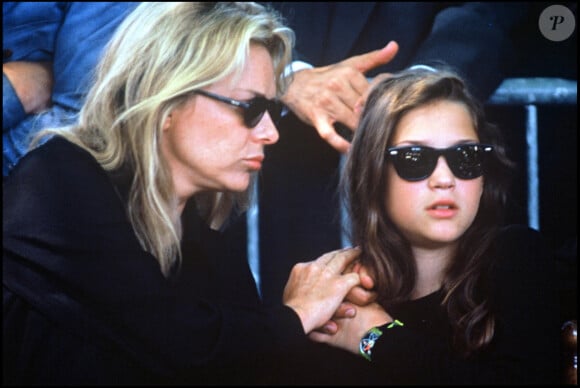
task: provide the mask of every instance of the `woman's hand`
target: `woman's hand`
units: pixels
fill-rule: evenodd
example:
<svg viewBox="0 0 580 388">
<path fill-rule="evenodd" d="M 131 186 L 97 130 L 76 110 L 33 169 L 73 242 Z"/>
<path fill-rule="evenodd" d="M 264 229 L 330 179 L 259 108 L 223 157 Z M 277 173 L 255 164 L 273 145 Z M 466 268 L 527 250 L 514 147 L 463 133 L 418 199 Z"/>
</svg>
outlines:
<svg viewBox="0 0 580 388">
<path fill-rule="evenodd" d="M 375 291 L 373 291 L 375 283 L 372 277 L 366 268 L 361 265 L 357 260 L 344 272 L 353 272 L 359 274 L 360 280 L 360 285 L 353 288 L 346 296 L 346 301 L 350 302 L 355 305 L 363 306 L 376 301 L 377 295 Z"/>
<path fill-rule="evenodd" d="M 326 253 L 314 261 L 296 264 L 293 268 L 284 290 L 283 297 L 284 304 L 292 308 L 299 316 L 306 334 L 326 324 L 335 313 L 349 292 L 354 287 L 360 284 L 360 275 L 355 272 L 345 272 L 346 268 L 353 262 L 360 253 L 360 248 L 347 248 Z"/>
<path fill-rule="evenodd" d="M 373 291 L 374 285 L 374 281 L 367 271 L 358 261 L 354 261 L 345 269 L 344 273 L 352 272 L 360 274 L 359 275 L 361 283 L 350 290 L 343 301 L 335 312 L 332 318 L 321 327 L 315 330 L 328 334 L 333 334 L 337 332 L 338 328 L 337 320 L 343 318 L 351 318 L 355 316 L 357 306 L 364 306 L 376 301 L 377 295 L 375 291 Z"/>
</svg>

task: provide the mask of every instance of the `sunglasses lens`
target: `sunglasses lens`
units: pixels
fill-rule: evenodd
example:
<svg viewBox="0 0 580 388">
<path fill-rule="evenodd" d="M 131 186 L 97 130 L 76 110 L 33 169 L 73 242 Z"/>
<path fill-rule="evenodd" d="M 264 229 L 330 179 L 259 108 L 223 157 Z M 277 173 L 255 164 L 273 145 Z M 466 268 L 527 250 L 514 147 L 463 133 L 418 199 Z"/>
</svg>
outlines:
<svg viewBox="0 0 580 388">
<path fill-rule="evenodd" d="M 425 179 L 432 173 L 436 165 L 436 156 L 433 151 L 423 147 L 404 147 L 395 151 L 393 163 L 398 175 L 402 178 L 409 181 L 417 181 Z"/>
<path fill-rule="evenodd" d="M 445 156 L 449 166 L 455 176 L 461 179 L 474 179 L 482 175 L 483 175 L 483 162 L 484 148 L 479 145 L 461 145 L 445 151 Z"/>
<path fill-rule="evenodd" d="M 269 101 L 269 104 L 268 111 L 271 118 L 276 125 L 278 124 L 281 118 L 283 107 L 281 103 L 277 101 Z"/>
<path fill-rule="evenodd" d="M 263 97 L 256 97 L 249 102 L 249 107 L 245 110 L 244 115 L 245 124 L 250 128 L 255 127 L 261 120 L 267 110 L 273 122 L 276 124 L 280 118 L 282 108 L 281 104 L 280 104 L 275 101 L 269 100 Z"/>
<path fill-rule="evenodd" d="M 266 110 L 266 104 L 267 100 L 263 98 L 255 98 L 250 101 L 249 106 L 244 112 L 244 120 L 247 127 L 252 128 L 256 126 L 262 118 Z"/>
</svg>

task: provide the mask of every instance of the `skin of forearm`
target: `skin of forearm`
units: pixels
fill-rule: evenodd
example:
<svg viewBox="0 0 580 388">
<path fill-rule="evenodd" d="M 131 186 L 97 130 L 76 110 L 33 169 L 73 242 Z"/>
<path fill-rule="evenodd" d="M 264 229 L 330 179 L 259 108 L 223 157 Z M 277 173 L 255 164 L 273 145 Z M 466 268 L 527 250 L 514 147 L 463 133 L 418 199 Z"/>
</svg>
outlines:
<svg viewBox="0 0 580 388">
<path fill-rule="evenodd" d="M 17 95 L 23 106 L 24 110 L 27 114 L 32 114 L 39 113 L 48 108 L 51 103 L 51 95 L 53 83 L 52 62 L 35 62 L 16 61 L 3 63 L 3 72 L 10 81 Z"/>
</svg>

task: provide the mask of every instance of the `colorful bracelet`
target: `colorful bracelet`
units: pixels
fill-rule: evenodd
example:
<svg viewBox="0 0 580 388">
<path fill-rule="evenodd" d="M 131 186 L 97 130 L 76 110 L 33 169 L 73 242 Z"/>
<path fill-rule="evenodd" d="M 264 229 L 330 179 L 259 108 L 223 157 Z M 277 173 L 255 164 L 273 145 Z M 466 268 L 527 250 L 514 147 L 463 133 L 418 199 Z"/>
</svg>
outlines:
<svg viewBox="0 0 580 388">
<path fill-rule="evenodd" d="M 394 327 L 401 326 L 405 326 L 402 322 L 396 319 L 391 322 L 380 327 L 374 327 L 367 332 L 362 338 L 359 343 L 359 351 L 362 356 L 369 361 L 371 361 L 372 349 L 375 345 L 377 341 L 383 334 L 383 330 L 390 329 Z"/>
</svg>

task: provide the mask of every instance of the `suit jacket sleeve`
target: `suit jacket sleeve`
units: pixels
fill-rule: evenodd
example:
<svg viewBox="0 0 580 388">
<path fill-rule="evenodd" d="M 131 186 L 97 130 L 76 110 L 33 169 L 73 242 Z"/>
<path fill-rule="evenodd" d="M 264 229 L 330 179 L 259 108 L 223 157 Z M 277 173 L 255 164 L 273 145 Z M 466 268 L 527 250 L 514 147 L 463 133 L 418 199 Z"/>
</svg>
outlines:
<svg viewBox="0 0 580 388">
<path fill-rule="evenodd" d="M 520 3 L 482 2 L 466 2 L 459 5 L 443 8 L 435 17 L 430 33 L 421 44 L 410 64 L 426 64 L 435 63 L 440 60 L 445 62 L 461 74 L 467 81 L 473 93 L 482 101 L 486 101 L 516 64 L 516 48 L 513 40 L 514 30 L 520 25 L 528 11 L 528 5 Z"/>
</svg>

